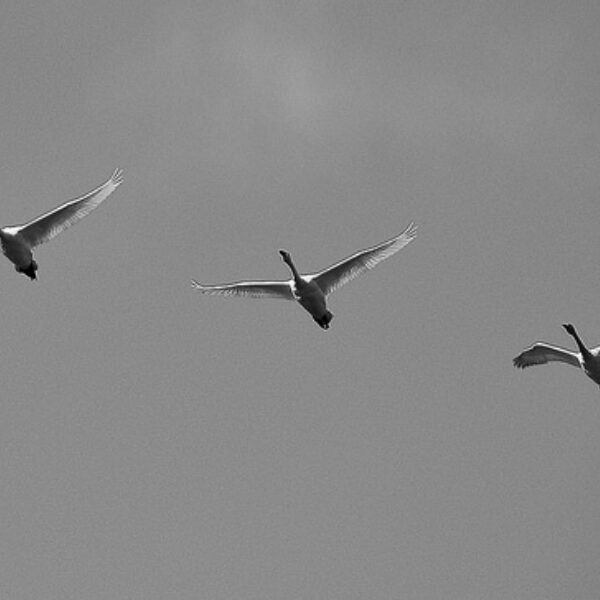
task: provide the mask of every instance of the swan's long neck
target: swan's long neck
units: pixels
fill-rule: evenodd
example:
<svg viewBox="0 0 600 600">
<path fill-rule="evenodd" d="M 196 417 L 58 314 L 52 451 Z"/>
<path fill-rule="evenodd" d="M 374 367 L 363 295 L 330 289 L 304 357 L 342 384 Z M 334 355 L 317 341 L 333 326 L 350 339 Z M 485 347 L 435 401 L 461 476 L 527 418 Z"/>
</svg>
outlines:
<svg viewBox="0 0 600 600">
<path fill-rule="evenodd" d="M 592 357 L 591 353 L 584 344 L 575 329 L 573 328 L 572 332 L 570 332 L 576 343 L 584 359 L 584 360 Z"/>
<path fill-rule="evenodd" d="M 291 271 L 295 282 L 297 286 L 303 282 L 303 281 L 297 269 L 292 261 L 291 257 L 288 255 L 284 258 L 284 262 L 287 264 Z"/>
</svg>

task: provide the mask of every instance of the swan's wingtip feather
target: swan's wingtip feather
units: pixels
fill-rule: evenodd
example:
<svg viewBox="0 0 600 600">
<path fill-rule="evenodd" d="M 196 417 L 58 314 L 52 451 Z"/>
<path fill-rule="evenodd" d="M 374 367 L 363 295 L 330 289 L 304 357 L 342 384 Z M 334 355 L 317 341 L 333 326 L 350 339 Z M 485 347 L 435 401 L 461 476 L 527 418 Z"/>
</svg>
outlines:
<svg viewBox="0 0 600 600">
<path fill-rule="evenodd" d="M 418 230 L 418 225 L 413 221 L 411 221 L 411 222 L 406 229 L 405 228 L 404 234 L 412 237 L 416 236 L 417 228 Z"/>
<path fill-rule="evenodd" d="M 191 286 L 192 288 L 202 292 L 206 291 L 204 286 L 201 283 L 194 279 L 192 279 L 191 282 Z"/>
<path fill-rule="evenodd" d="M 111 177 L 111 182 L 116 186 L 120 185 L 123 182 L 124 178 L 124 171 L 120 167 L 116 167 Z"/>
<path fill-rule="evenodd" d="M 212 295 L 221 293 L 227 295 L 227 291 L 223 291 L 216 288 L 212 286 L 206 286 L 202 284 L 196 280 L 192 279 L 191 284 L 192 288 L 204 294 Z"/>
<path fill-rule="evenodd" d="M 527 366 L 529 366 L 529 365 L 525 363 L 521 355 L 519 355 L 513 359 L 513 366 L 517 368 L 523 369 Z"/>
</svg>

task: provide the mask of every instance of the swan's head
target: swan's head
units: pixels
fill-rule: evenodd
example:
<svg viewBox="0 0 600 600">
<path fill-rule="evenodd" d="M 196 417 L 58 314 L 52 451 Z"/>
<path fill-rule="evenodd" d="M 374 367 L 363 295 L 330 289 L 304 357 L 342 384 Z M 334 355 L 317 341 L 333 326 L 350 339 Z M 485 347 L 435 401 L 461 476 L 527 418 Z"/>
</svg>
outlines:
<svg viewBox="0 0 600 600">
<path fill-rule="evenodd" d="M 284 262 L 289 263 L 291 259 L 290 256 L 289 252 L 288 252 L 284 250 L 279 250 L 279 252 Z"/>
<path fill-rule="evenodd" d="M 571 335 L 574 335 L 575 331 L 575 330 L 572 324 L 562 324 L 563 328 Z"/>
</svg>

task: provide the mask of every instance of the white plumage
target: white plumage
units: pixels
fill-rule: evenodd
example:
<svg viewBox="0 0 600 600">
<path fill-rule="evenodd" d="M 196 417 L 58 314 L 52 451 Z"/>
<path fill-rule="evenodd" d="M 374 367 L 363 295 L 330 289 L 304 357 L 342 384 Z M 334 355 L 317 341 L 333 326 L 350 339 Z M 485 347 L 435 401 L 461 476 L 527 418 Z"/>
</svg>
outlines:
<svg viewBox="0 0 600 600">
<path fill-rule="evenodd" d="M 579 352 L 569 350 L 561 347 L 548 344 L 544 342 L 538 342 L 513 359 L 513 363 L 515 367 L 523 369 L 530 366 L 544 364 L 555 361 L 565 363 L 583 369 L 586 374 L 596 383 L 600 386 L 600 347 L 588 349 L 582 342 L 573 325 L 569 324 L 562 325 L 569 334 L 573 337 L 579 349 Z"/>
<path fill-rule="evenodd" d="M 300 275 L 291 259 L 290 254 L 283 250 L 279 251 L 283 260 L 291 270 L 293 277 L 286 281 L 244 281 L 218 285 L 204 285 L 192 279 L 193 287 L 204 294 L 258 298 L 274 298 L 298 301 L 313 317 L 322 328 L 327 329 L 333 316 L 325 305 L 327 296 L 359 275 L 373 268 L 408 244 L 416 235 L 416 226 L 412 222 L 402 233 L 387 241 L 370 248 L 360 251 L 317 273 Z"/>
<path fill-rule="evenodd" d="M 101 204 L 123 182 L 123 173 L 122 169 L 116 169 L 110 179 L 97 188 L 80 197 L 65 203 L 57 208 L 50 211 L 23 225 L 11 226 L 0 229 L 0 240 L 3 252 L 14 264 L 17 271 L 26 274 L 32 280 L 36 279 L 37 264 L 33 258 L 33 248 L 50 240 L 63 231 L 81 220 Z"/>
</svg>

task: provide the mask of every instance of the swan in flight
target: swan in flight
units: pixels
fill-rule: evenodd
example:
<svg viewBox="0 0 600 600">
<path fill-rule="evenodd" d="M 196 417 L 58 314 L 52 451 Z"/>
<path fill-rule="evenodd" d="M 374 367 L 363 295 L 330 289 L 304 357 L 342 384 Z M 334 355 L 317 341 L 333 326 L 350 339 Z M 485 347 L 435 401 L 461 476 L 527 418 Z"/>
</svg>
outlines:
<svg viewBox="0 0 600 600">
<path fill-rule="evenodd" d="M 97 188 L 78 198 L 67 202 L 57 208 L 46 213 L 26 224 L 22 225 L 5 227 L 0 230 L 0 241 L 3 253 L 14 264 L 17 271 L 26 275 L 33 281 L 37 278 L 36 273 L 38 266 L 34 259 L 32 250 L 37 246 L 48 241 L 86 216 L 101 204 L 123 182 L 123 171 L 117 168 L 109 180 Z"/>
<path fill-rule="evenodd" d="M 192 279 L 192 287 L 205 294 L 259 298 L 275 298 L 298 301 L 301 306 L 310 313 L 315 321 L 324 329 L 328 329 L 334 315 L 326 307 L 326 299 L 328 295 L 362 273 L 374 268 L 379 263 L 397 252 L 416 237 L 416 226 L 412 222 L 402 233 L 373 247 L 360 251 L 317 273 L 300 275 L 288 252 L 284 250 L 279 251 L 283 261 L 287 264 L 292 274 L 292 279 L 285 281 L 244 281 L 221 285 L 204 285 Z"/>
<path fill-rule="evenodd" d="M 513 360 L 514 366 L 523 369 L 533 365 L 544 364 L 548 362 L 555 361 L 563 362 L 582 369 L 596 384 L 600 385 L 600 347 L 588 349 L 583 343 L 573 325 L 569 324 L 564 324 L 563 326 L 567 333 L 573 337 L 579 349 L 579 352 L 569 350 L 542 342 L 538 342 L 515 358 Z"/>
</svg>

